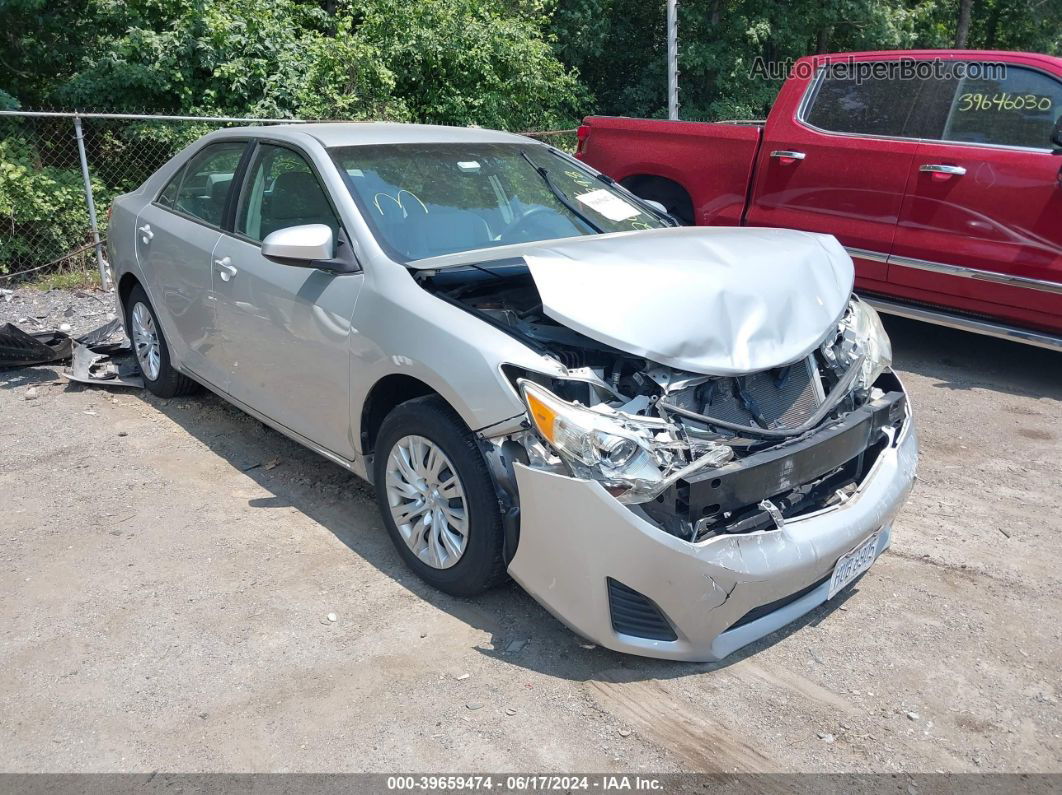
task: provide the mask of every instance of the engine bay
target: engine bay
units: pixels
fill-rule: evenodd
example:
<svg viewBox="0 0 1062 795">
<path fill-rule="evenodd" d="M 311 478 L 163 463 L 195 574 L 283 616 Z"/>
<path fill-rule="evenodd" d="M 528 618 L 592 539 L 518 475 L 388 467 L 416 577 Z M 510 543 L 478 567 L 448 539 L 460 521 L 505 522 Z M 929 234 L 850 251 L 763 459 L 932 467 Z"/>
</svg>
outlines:
<svg viewBox="0 0 1062 795">
<path fill-rule="evenodd" d="M 519 259 L 419 274 L 420 286 L 513 336 L 563 366 L 567 376 L 559 377 L 509 368 L 506 372 L 526 397 L 540 386 L 548 400 L 565 402 L 588 417 L 591 424 L 606 423 L 608 440 L 618 437 L 627 444 L 607 442 L 597 451 L 567 455 L 560 445 L 545 443 L 533 427 L 511 439 L 523 447 L 530 465 L 597 480 L 629 508 L 667 532 L 694 543 L 720 533 L 744 533 L 780 528 L 787 519 L 842 503 L 853 495 L 879 455 L 894 439 L 906 415 L 904 391 L 887 366 L 879 372 L 867 369 L 868 354 L 857 308 L 849 307 L 836 332 L 805 358 L 771 369 L 729 377 L 681 371 L 611 347 L 553 320 L 546 314 L 533 278 Z"/>
</svg>

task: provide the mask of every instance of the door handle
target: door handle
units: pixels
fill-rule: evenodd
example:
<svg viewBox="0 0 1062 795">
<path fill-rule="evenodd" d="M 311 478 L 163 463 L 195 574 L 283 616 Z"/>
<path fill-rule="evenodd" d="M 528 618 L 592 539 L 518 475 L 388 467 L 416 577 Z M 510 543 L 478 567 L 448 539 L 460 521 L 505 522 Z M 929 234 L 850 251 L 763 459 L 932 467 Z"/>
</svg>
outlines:
<svg viewBox="0 0 1062 795">
<path fill-rule="evenodd" d="M 145 224 L 142 226 L 138 227 L 138 231 L 142 233 L 141 238 L 143 244 L 146 245 L 150 242 L 153 237 L 153 233 L 149 224 Z"/>
<path fill-rule="evenodd" d="M 228 282 L 237 275 L 238 269 L 231 264 L 231 258 L 227 256 L 214 260 L 214 265 L 217 267 L 219 275 L 222 281 Z"/>
<path fill-rule="evenodd" d="M 783 164 L 787 165 L 799 161 L 804 160 L 806 156 L 804 152 L 789 150 L 775 150 L 770 152 L 770 156 L 777 159 Z"/>
<path fill-rule="evenodd" d="M 961 176 L 966 174 L 966 169 L 961 166 L 942 164 L 924 164 L 919 167 L 919 172 L 929 173 L 934 180 L 945 180 L 953 176 Z"/>
</svg>

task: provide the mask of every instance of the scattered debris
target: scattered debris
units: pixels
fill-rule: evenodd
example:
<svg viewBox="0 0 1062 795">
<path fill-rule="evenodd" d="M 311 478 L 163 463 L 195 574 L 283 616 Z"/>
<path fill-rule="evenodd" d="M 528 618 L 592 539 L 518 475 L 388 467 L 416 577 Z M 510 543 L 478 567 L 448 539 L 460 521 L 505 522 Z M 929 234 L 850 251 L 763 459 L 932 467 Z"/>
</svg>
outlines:
<svg viewBox="0 0 1062 795">
<path fill-rule="evenodd" d="M 509 716 L 514 716 L 517 714 L 517 710 L 513 708 L 509 707 L 511 708 L 506 708 L 505 713 Z"/>
<path fill-rule="evenodd" d="M 470 678 L 470 674 L 467 672 L 455 677 L 457 681 L 462 681 Z"/>
<path fill-rule="evenodd" d="M 628 729 L 622 728 L 617 731 L 621 737 L 629 737 L 632 732 Z"/>
<path fill-rule="evenodd" d="M 831 733 L 822 732 L 818 732 L 817 737 L 829 745 L 835 741 L 835 736 Z"/>
<path fill-rule="evenodd" d="M 23 396 L 24 400 L 28 401 L 36 399 L 39 395 L 39 390 L 35 387 L 29 387 L 25 392 Z"/>
<path fill-rule="evenodd" d="M 115 319 L 73 341 L 72 362 L 70 370 L 62 373 L 65 378 L 82 383 L 135 388 L 143 388 L 143 381 L 130 344 L 123 338 L 121 342 L 107 342 L 121 330 L 120 320 Z"/>
<path fill-rule="evenodd" d="M 281 461 L 280 457 L 276 457 L 271 460 L 264 465 L 264 469 L 271 470 L 280 465 Z"/>
<path fill-rule="evenodd" d="M 909 710 L 906 714 L 907 718 L 912 721 L 916 721 L 919 720 L 920 716 L 918 713 Z"/>
<path fill-rule="evenodd" d="M 46 331 L 29 334 L 10 322 L 0 327 L 0 367 L 21 367 L 48 363 L 65 359 L 71 356 L 71 340 L 67 334 L 56 331 Z"/>
<path fill-rule="evenodd" d="M 480 702 L 470 702 L 466 704 L 467 709 L 474 711 L 481 709 L 484 705 Z"/>
<path fill-rule="evenodd" d="M 1001 534 L 1003 534 L 1007 539 L 1011 538 L 1011 534 L 1004 529 L 1000 527 L 1001 528 L 997 528 Z"/>
<path fill-rule="evenodd" d="M 335 613 L 330 613 L 326 615 L 329 622 L 333 622 L 333 623 L 337 621 L 337 614 Z"/>
<path fill-rule="evenodd" d="M 520 653 L 529 641 L 525 639 L 518 639 L 510 642 L 505 649 L 505 653 L 510 654 Z"/>
</svg>

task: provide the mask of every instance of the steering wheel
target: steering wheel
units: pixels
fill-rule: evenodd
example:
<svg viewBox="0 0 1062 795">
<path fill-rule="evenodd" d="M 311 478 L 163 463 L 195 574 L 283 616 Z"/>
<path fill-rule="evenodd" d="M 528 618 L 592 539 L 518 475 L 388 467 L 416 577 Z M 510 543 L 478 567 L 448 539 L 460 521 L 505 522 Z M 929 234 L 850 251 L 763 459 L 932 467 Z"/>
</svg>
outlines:
<svg viewBox="0 0 1062 795">
<path fill-rule="evenodd" d="M 549 208 L 540 206 L 537 206 L 532 208 L 525 213 L 508 224 L 498 235 L 498 241 L 504 241 L 506 237 L 522 227 L 530 221 L 540 215 L 554 215 L 555 211 Z"/>
</svg>

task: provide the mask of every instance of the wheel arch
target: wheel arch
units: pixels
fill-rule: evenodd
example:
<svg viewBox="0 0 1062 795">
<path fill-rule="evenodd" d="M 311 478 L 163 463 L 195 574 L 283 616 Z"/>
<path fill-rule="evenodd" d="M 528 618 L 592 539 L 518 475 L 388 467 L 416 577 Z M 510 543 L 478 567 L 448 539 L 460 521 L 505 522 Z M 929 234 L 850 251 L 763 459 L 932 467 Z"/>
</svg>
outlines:
<svg viewBox="0 0 1062 795">
<path fill-rule="evenodd" d="M 650 200 L 658 201 L 663 204 L 671 214 L 676 216 L 687 225 L 694 224 L 694 204 L 690 192 L 678 181 L 655 174 L 640 173 L 627 176 L 620 180 L 621 185 L 639 197 Z"/>
<path fill-rule="evenodd" d="M 381 378 L 371 387 L 362 405 L 361 415 L 359 419 L 359 440 L 362 454 L 368 456 L 373 453 L 380 429 L 386 416 L 399 405 L 410 400 L 431 395 L 438 396 L 453 408 L 449 401 L 429 384 L 413 376 L 404 374 L 390 374 Z"/>
<path fill-rule="evenodd" d="M 126 302 L 130 294 L 134 288 L 139 285 L 146 291 L 146 289 L 137 277 L 131 272 L 126 272 L 120 277 L 117 288 L 119 303 L 124 316 Z"/>
</svg>

